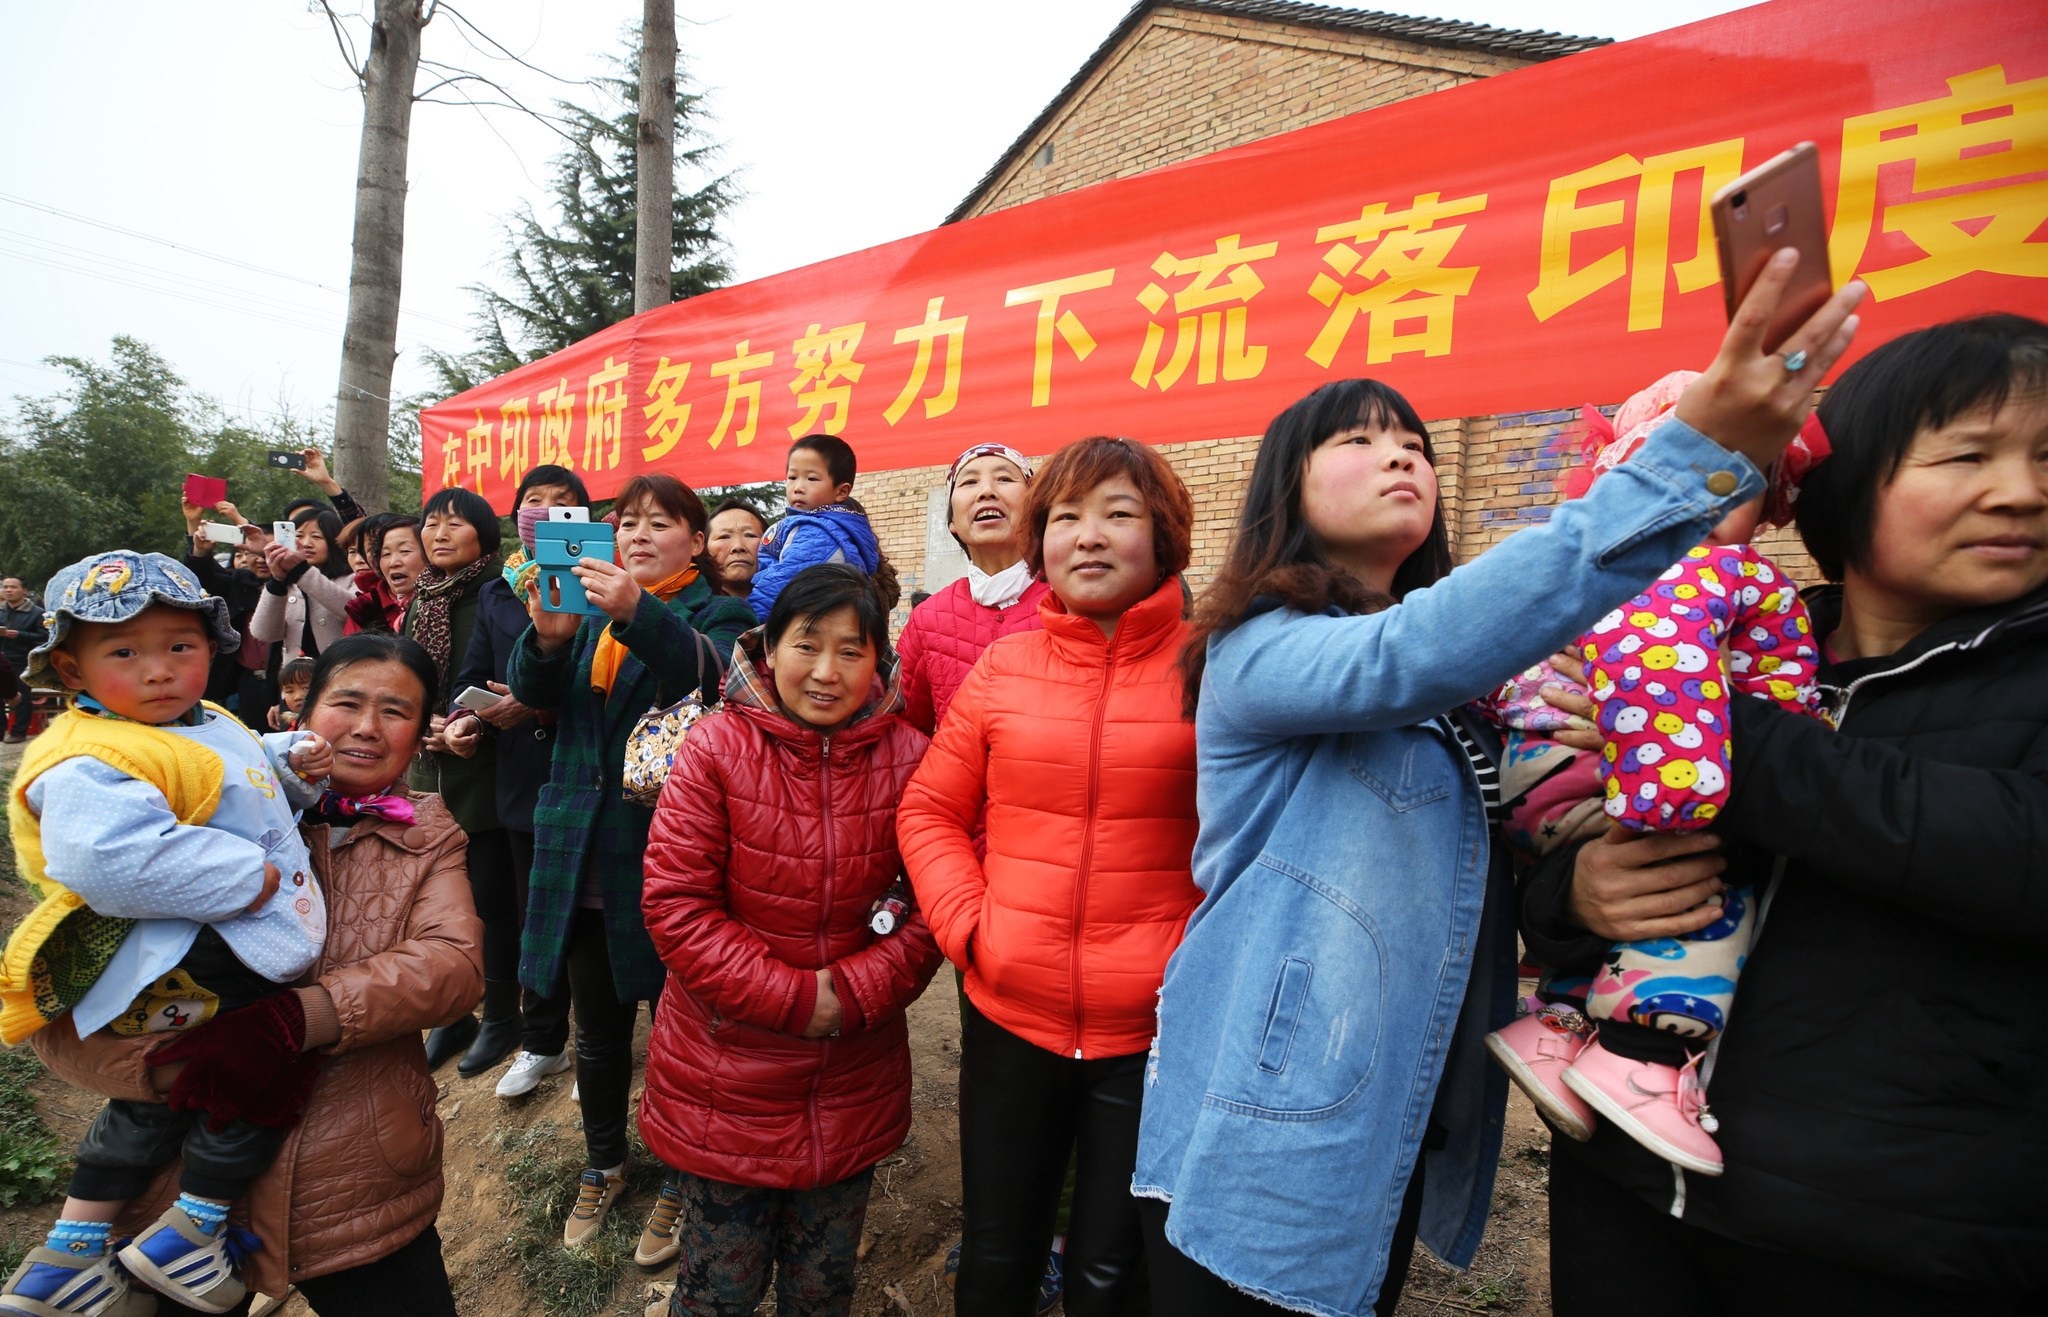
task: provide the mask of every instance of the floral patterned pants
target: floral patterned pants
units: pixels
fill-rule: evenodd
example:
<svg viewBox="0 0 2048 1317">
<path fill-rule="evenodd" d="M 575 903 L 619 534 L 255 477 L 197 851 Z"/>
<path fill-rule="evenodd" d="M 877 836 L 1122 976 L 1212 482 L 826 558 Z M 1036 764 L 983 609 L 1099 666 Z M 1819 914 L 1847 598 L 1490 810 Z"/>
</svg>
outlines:
<svg viewBox="0 0 2048 1317">
<path fill-rule="evenodd" d="M 858 1248 L 873 1177 L 872 1169 L 812 1190 L 781 1190 L 732 1185 L 684 1173 L 673 1173 L 684 1203 L 677 1229 L 682 1250 L 670 1310 L 671 1317 L 751 1317 L 768 1289 L 772 1273 L 779 1317 L 843 1317 L 850 1312 L 855 1291 Z"/>
</svg>

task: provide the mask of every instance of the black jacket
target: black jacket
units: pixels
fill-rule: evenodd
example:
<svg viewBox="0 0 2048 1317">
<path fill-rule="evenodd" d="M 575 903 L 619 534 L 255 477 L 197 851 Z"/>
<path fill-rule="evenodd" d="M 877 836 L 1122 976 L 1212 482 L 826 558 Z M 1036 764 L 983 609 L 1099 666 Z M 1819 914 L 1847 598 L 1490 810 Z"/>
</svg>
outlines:
<svg viewBox="0 0 2048 1317">
<path fill-rule="evenodd" d="M 555 741 L 555 715 L 547 710 L 512 728 L 501 730 L 484 723 L 483 734 L 495 742 L 496 803 L 499 820 L 508 828 L 531 834 L 535 829 L 533 817 L 539 791 L 548 779 Z M 486 583 L 478 595 L 476 619 L 466 652 L 451 686 L 451 696 L 472 685 L 481 687 L 491 680 L 506 685 L 510 657 L 530 622 L 528 611 L 501 577 Z"/>
<path fill-rule="evenodd" d="M 19 631 L 15 637 L 0 637 L 0 660 L 4 660 L 13 671 L 19 673 L 25 670 L 28 654 L 46 638 L 47 634 L 43 624 L 44 609 L 30 601 L 17 606 L 0 603 L 0 627 Z"/>
<path fill-rule="evenodd" d="M 1729 876 L 1771 894 L 1707 1083 L 1727 1170 L 1720 1179 L 1683 1175 L 1608 1128 L 1583 1147 L 1559 1140 L 1559 1155 L 1581 1155 L 1658 1206 L 1721 1235 L 1964 1293 L 2048 1296 L 2048 1003 L 2036 998 L 2048 953 L 2048 588 L 2009 605 L 1949 619 L 1890 657 L 1821 669 L 1840 732 L 1752 699 L 1734 702 L 1732 791 L 1719 831 L 1737 844 Z M 1560 918 L 1573 855 L 1552 856 L 1525 884 L 1522 913 L 1532 955 L 1547 964 L 1578 964 L 1601 949 Z M 1828 635 L 1840 613 L 1837 591 L 1813 597 L 1817 634 Z"/>
</svg>

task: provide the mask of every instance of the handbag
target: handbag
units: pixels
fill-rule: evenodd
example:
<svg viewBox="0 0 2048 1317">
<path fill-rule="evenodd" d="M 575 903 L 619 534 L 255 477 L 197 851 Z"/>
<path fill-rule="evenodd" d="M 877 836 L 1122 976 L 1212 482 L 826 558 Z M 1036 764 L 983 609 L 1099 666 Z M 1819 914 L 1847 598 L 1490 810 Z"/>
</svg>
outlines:
<svg viewBox="0 0 2048 1317">
<path fill-rule="evenodd" d="M 653 807 L 661 793 L 689 727 L 712 711 L 711 702 L 704 699 L 701 681 L 699 687 L 674 704 L 653 707 L 639 718 L 626 741 L 622 779 L 623 796 L 628 802 Z M 708 640 L 701 632 L 693 632 L 699 648 L 700 673 L 709 672 L 715 680 L 722 669 Z"/>
</svg>

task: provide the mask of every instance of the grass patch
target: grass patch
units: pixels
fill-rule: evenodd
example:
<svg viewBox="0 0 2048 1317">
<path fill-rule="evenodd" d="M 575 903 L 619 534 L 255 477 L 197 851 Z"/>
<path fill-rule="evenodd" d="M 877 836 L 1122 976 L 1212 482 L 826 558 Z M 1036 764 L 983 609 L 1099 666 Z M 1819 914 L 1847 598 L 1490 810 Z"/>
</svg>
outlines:
<svg viewBox="0 0 2048 1317">
<path fill-rule="evenodd" d="M 523 1130 L 501 1130 L 492 1140 L 507 1157 L 506 1180 L 510 1192 L 513 1233 L 510 1244 L 522 1288 L 549 1317 L 586 1317 L 611 1309 L 614 1293 L 629 1270 L 638 1271 L 631 1262 L 643 1217 L 660 1182 L 661 1170 L 634 1140 L 635 1157 L 629 1161 L 629 1195 L 619 1202 L 593 1239 L 574 1251 L 562 1246 L 562 1229 L 584 1161 L 582 1139 L 573 1131 L 566 1134 L 552 1122 L 545 1120 Z"/>
<path fill-rule="evenodd" d="M 0 1208 L 42 1203 L 58 1196 L 69 1171 L 69 1156 L 42 1122 L 31 1086 L 43 1073 L 38 1059 L 25 1048 L 0 1050 Z"/>
</svg>

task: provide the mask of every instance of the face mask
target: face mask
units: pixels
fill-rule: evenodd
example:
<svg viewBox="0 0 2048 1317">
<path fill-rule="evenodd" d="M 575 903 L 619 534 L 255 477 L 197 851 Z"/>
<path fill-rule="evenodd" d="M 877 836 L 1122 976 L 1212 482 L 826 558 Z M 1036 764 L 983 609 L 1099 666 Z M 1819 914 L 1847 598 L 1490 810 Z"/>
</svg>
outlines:
<svg viewBox="0 0 2048 1317">
<path fill-rule="evenodd" d="M 516 516 L 517 534 L 529 557 L 535 552 L 534 539 L 536 525 L 547 519 L 550 509 L 543 506 L 528 506 L 517 509 Z"/>
</svg>

